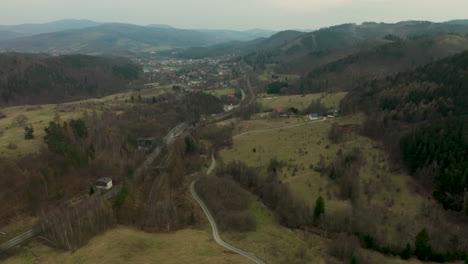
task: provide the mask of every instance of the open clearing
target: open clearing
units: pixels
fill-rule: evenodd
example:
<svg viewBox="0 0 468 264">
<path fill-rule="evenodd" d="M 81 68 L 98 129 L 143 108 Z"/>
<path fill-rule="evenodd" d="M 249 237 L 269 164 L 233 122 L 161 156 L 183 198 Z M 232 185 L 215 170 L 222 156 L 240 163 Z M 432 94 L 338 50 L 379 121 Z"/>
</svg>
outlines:
<svg viewBox="0 0 468 264">
<path fill-rule="evenodd" d="M 26 154 L 38 152 L 41 147 L 45 147 L 43 139 L 45 135 L 44 128 L 54 119 L 55 113 L 58 113 L 62 121 L 81 117 L 85 111 L 94 111 L 101 112 L 109 107 L 121 105 L 126 101 L 130 101 L 132 94 L 137 101 L 139 95 L 144 99 L 150 99 L 154 96 L 158 96 L 171 91 L 169 86 L 161 86 L 151 89 L 146 89 L 139 91 L 126 92 L 111 95 L 100 98 L 92 98 L 79 101 L 60 104 L 26 105 L 17 106 L 0 109 L 0 112 L 6 115 L 6 118 L 0 119 L 0 158 L 15 158 Z M 27 125 L 31 124 L 34 129 L 34 139 L 28 140 L 24 140 L 24 127 L 20 126 L 12 127 L 12 122 L 18 115 L 23 115 L 27 117 Z M 15 149 L 6 148 L 9 144 L 13 144 L 17 146 Z"/>
<path fill-rule="evenodd" d="M 335 159 L 340 149 L 345 153 L 359 147 L 361 151 L 364 162 L 358 176 L 359 186 L 360 208 L 357 212 L 361 215 L 360 219 L 369 219 L 359 224 L 371 234 L 384 244 L 398 246 L 402 243 L 412 242 L 411 238 L 428 222 L 424 214 L 425 208 L 440 207 L 429 195 L 415 191 L 417 185 L 411 177 L 403 172 L 391 171 L 389 160 L 380 144 L 368 138 L 357 135 L 353 133 L 348 135 L 349 140 L 341 144 L 332 144 L 328 138 L 328 133 L 333 121 L 339 124 L 362 123 L 362 116 L 338 118 L 321 122 L 312 122 L 302 126 L 248 134 L 235 137 L 233 147 L 219 152 L 225 163 L 235 160 L 239 160 L 259 169 L 260 175 L 266 176 L 266 169 L 271 159 L 275 158 L 286 163 L 278 173 L 282 181 L 287 184 L 295 196 L 307 202 L 312 209 L 319 194 L 326 200 L 326 215 L 334 221 L 352 213 L 353 207 L 349 200 L 342 200 L 339 183 L 331 179 L 326 175 L 314 170 L 322 159 L 324 167 L 330 165 Z M 268 120 L 251 120 L 238 123 L 237 127 L 250 129 L 238 129 L 242 131 L 248 131 L 267 127 Z M 280 120 L 271 120 L 271 127 L 280 123 Z M 339 225 L 339 222 L 326 224 Z"/>
<path fill-rule="evenodd" d="M 287 108 L 294 107 L 300 110 L 303 110 L 309 106 L 311 102 L 315 100 L 320 99 L 322 103 L 327 107 L 333 109 L 339 109 L 339 104 L 342 99 L 346 96 L 347 92 L 340 92 L 338 93 L 321 93 L 302 95 L 270 95 L 264 94 L 260 95 L 257 101 L 263 105 L 266 109 Z"/>
<path fill-rule="evenodd" d="M 214 96 L 225 96 L 230 94 L 234 94 L 236 90 L 233 88 L 225 88 L 227 89 L 223 89 L 205 90 L 203 91 L 204 93 L 213 95 Z"/>
<path fill-rule="evenodd" d="M 181 264 L 179 263 L 196 264 L 216 263 L 225 264 L 237 264 L 246 263 L 245 258 L 238 255 L 228 252 L 213 242 L 208 232 L 188 229 L 181 230 L 174 233 L 152 234 L 139 231 L 124 227 L 117 227 L 107 232 L 92 239 L 87 245 L 72 253 L 53 249 L 39 244 L 34 244 L 31 248 L 27 247 L 20 248 L 20 253 L 7 259 L 1 263 L 8 264 L 28 264 L 37 263 L 68 264 L 123 263 L 134 263 Z"/>
<path fill-rule="evenodd" d="M 279 225 L 275 222 L 274 217 L 268 209 L 252 195 L 251 199 L 252 203 L 251 208 L 251 214 L 255 217 L 256 225 L 256 230 L 252 232 L 238 233 L 226 232 L 221 235 L 225 240 L 235 246 L 254 254 L 268 264 L 293 263 L 312 263 L 317 264 L 326 263 L 323 256 L 319 251 L 313 250 L 292 231 Z"/>
</svg>

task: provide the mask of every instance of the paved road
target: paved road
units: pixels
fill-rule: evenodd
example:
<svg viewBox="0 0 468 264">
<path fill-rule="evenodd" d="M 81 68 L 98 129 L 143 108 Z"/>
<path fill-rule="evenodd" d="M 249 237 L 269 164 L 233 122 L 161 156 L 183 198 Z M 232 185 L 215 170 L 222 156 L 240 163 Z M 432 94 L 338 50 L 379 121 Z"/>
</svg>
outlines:
<svg viewBox="0 0 468 264">
<path fill-rule="evenodd" d="M 161 144 L 156 147 L 147 157 L 140 167 L 136 170 L 135 175 L 135 179 L 141 176 L 143 171 L 148 168 L 161 153 L 164 148 L 169 144 L 176 138 L 186 131 L 188 126 L 185 122 L 178 125 L 171 130 L 164 138 Z M 0 252 L 6 250 L 15 246 L 41 233 L 43 228 L 39 225 L 34 228 L 29 230 L 28 230 L 21 234 L 0 245 Z M 250 98 L 245 103 L 246 95 L 243 89 L 242 91 L 242 98 L 241 103 L 239 108 L 235 109 L 237 111 L 241 109 L 249 104 L 254 101 L 255 97 L 252 87 L 251 88 L 249 77 L 246 78 L 248 91 Z M 217 123 L 221 119 L 227 118 L 231 116 L 235 111 L 230 112 L 221 114 L 216 120 Z M 104 199 L 108 199 L 115 195 L 116 192 L 112 192 L 112 195 L 108 195 Z M 257 263 L 263 263 L 262 261 Z M 212 162 L 213 169 L 214 166 Z"/>
<path fill-rule="evenodd" d="M 191 194 L 201 207 L 203 211 L 208 219 L 212 228 L 213 237 L 217 244 L 240 255 L 245 257 L 258 264 L 266 264 L 254 255 L 237 248 L 223 241 L 219 234 L 219 232 L 215 221 L 208 208 L 197 194 L 195 188 L 196 180 L 190 184 L 190 190 Z M 207 176 L 211 173 L 215 167 L 216 163 L 214 156 L 212 156 L 212 162 L 207 172 Z"/>
</svg>

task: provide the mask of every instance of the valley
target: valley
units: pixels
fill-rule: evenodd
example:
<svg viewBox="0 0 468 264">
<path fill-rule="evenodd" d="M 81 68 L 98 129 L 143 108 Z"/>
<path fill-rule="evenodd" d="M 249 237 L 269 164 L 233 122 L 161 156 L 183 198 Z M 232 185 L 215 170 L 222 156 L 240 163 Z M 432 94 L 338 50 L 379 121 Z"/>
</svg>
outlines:
<svg viewBox="0 0 468 264">
<path fill-rule="evenodd" d="M 82 28 L 75 20 L 73 28 L 47 32 L 49 25 L 37 35 L 19 27 L 2 28 L 24 36 L 0 41 L 0 47 L 18 50 L 0 55 L 0 198 L 0 245 L 38 225 L 39 235 L 0 253 L 1 263 L 251 263 L 286 264 L 319 263 L 389 263 L 468 263 L 468 178 L 467 173 L 468 25 L 458 22 L 449 23 L 417 22 L 344 24 L 307 32 L 184 30 L 161 25 L 143 26 L 85 21 Z M 212 225 L 220 237 L 212 237 Z M 84 43 L 70 47 L 78 39 Z"/>
</svg>

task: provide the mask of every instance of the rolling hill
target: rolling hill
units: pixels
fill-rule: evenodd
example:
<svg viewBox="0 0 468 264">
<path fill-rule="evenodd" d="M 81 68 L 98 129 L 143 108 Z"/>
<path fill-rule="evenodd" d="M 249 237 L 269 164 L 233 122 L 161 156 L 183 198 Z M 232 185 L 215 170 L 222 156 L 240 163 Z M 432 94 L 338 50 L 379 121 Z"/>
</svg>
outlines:
<svg viewBox="0 0 468 264">
<path fill-rule="evenodd" d="M 0 41 L 25 36 L 30 36 L 39 34 L 48 33 L 65 30 L 86 28 L 96 26 L 104 23 L 81 19 L 65 19 L 47 23 L 35 24 L 7 25 L 0 25 Z M 4 35 L 3 32 L 10 32 L 10 34 Z"/>
<path fill-rule="evenodd" d="M 98 53 L 121 52 L 146 52 L 178 48 L 185 48 L 199 46 L 204 46 L 233 41 L 249 41 L 260 36 L 270 36 L 274 32 L 265 30 L 236 31 L 228 30 L 193 30 L 179 29 L 166 25 L 154 25 L 144 26 L 116 23 L 99 23 L 91 21 L 82 21 L 70 20 L 46 24 L 34 25 L 25 25 L 0 27 L 5 33 L 0 41 L 0 51 L 35 52 L 41 52 L 55 54 Z"/>
<path fill-rule="evenodd" d="M 428 35 L 444 34 L 455 33 L 463 35 L 468 34 L 468 25 L 461 22 L 451 23 L 436 23 L 421 21 L 405 21 L 394 24 L 366 22 L 360 25 L 354 24 L 344 24 L 321 29 L 313 32 L 303 34 L 284 43 L 270 47 L 264 44 L 252 43 L 253 46 L 244 50 L 250 51 L 255 50 L 256 52 L 249 55 L 249 61 L 260 64 L 284 63 L 297 64 L 296 59 L 302 60 L 301 66 L 292 68 L 296 71 L 302 72 L 311 70 L 311 68 L 303 67 L 304 63 L 313 66 L 317 66 L 324 63 L 315 63 L 318 57 L 321 60 L 325 57 L 332 55 L 333 59 L 343 58 L 354 53 L 380 45 L 394 40 L 412 38 Z M 323 62 L 327 63 L 332 60 L 326 58 Z"/>
<path fill-rule="evenodd" d="M 468 50 L 468 37 L 463 35 L 451 34 L 419 37 L 410 39 L 392 41 L 356 52 L 347 56 L 329 63 L 310 68 L 312 70 L 307 72 L 303 80 L 303 86 L 314 91 L 348 91 L 358 83 L 383 78 L 390 75 L 417 67 L 431 62 L 463 51 Z M 295 65 L 299 65 L 312 66 L 305 59 L 310 57 L 300 58 L 288 62 L 288 66 L 282 67 L 287 69 Z"/>
<path fill-rule="evenodd" d="M 100 57 L 80 55 L 75 55 L 55 57 L 33 57 L 0 55 L 0 105 L 34 104 L 51 103 L 57 103 L 79 99 L 106 95 L 128 89 L 131 82 L 140 78 L 141 74 L 140 68 L 128 61 L 123 60 Z"/>
</svg>

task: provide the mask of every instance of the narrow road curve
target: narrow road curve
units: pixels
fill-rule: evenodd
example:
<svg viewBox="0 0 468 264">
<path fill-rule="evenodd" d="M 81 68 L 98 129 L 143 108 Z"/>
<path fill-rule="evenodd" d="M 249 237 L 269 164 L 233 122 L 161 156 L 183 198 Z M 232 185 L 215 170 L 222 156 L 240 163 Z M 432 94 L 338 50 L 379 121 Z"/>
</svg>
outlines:
<svg viewBox="0 0 468 264">
<path fill-rule="evenodd" d="M 212 228 L 213 237 L 217 244 L 240 255 L 245 257 L 249 259 L 258 264 L 266 264 L 264 262 L 252 254 L 244 251 L 233 246 L 223 241 L 219 234 L 219 232 L 215 221 L 209 210 L 205 204 L 202 200 L 197 194 L 195 190 L 195 185 L 198 180 L 194 180 L 190 186 L 190 191 L 192 196 L 198 203 L 202 209 L 209 221 Z M 207 176 L 211 173 L 215 167 L 216 161 L 213 154 L 212 158 L 212 162 L 207 172 Z"/>
<path fill-rule="evenodd" d="M 208 219 L 210 223 L 212 228 L 213 236 L 217 244 L 236 253 L 249 259 L 258 264 L 266 264 L 261 260 L 259 259 L 255 256 L 249 253 L 235 247 L 223 241 L 220 236 L 218 230 L 216 223 L 214 219 L 206 206 L 196 193 L 194 186 L 196 182 L 196 180 L 191 183 L 190 187 L 190 191 L 194 199 L 198 202 Z"/>
</svg>

